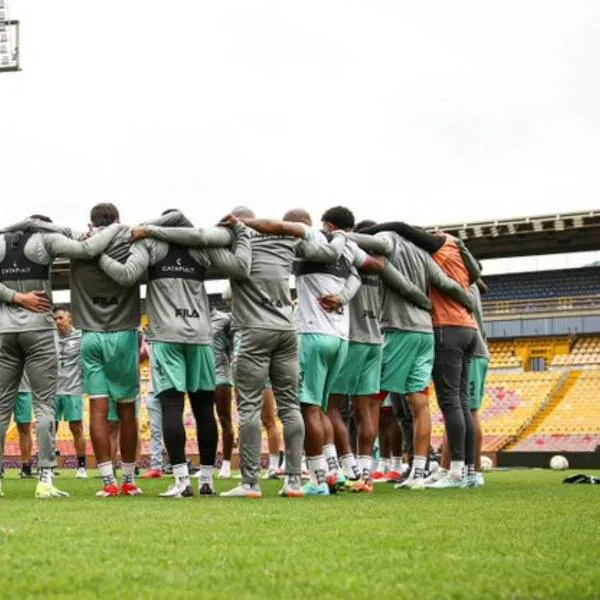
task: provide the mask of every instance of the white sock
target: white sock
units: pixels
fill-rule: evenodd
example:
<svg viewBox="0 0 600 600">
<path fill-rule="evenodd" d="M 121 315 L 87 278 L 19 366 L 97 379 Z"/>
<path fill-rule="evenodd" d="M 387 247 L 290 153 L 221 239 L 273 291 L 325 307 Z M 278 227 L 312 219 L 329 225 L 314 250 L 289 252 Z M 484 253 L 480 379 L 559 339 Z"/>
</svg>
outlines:
<svg viewBox="0 0 600 600">
<path fill-rule="evenodd" d="M 284 454 L 282 463 L 280 468 L 285 474 L 286 470 L 286 463 L 285 454 Z"/>
<path fill-rule="evenodd" d="M 412 473 L 413 478 L 415 475 L 421 478 L 424 474 L 425 469 L 427 460 L 427 458 L 423 456 L 418 456 L 416 454 L 413 458 Z"/>
<path fill-rule="evenodd" d="M 305 457 L 303 457 L 302 462 L 302 472 L 304 473 L 310 470 L 309 469 L 307 462 L 307 458 Z"/>
<path fill-rule="evenodd" d="M 313 457 L 308 457 L 307 461 L 311 472 L 311 479 L 312 483 L 317 484 L 325 483 L 327 472 L 328 465 L 324 455 L 320 455 Z"/>
<path fill-rule="evenodd" d="M 112 461 L 106 461 L 108 462 L 101 463 L 97 465 L 98 470 L 105 486 L 110 485 L 116 483 L 116 479 L 114 475 L 114 471 Z"/>
<path fill-rule="evenodd" d="M 360 477 L 360 475 L 355 456 L 352 454 L 348 454 L 341 457 L 342 467 L 345 475 L 347 479 L 356 479 Z"/>
<path fill-rule="evenodd" d="M 379 462 L 376 471 L 380 473 L 386 473 L 390 468 L 390 460 L 386 458 L 382 458 Z"/>
<path fill-rule="evenodd" d="M 336 448 L 334 444 L 326 444 L 323 449 L 326 462 L 329 473 L 338 473 L 338 459 L 337 452 Z"/>
<path fill-rule="evenodd" d="M 403 465 L 403 461 L 402 457 L 398 457 L 392 456 L 391 461 L 391 466 L 390 471 L 401 473 L 402 471 Z"/>
<path fill-rule="evenodd" d="M 178 483 L 185 483 L 189 485 L 189 471 L 187 463 L 176 465 L 173 466 L 173 474 L 176 479 Z"/>
<path fill-rule="evenodd" d="M 370 456 L 363 455 L 358 457 L 358 468 L 363 481 L 370 480 L 371 478 L 371 474 L 372 460 Z"/>
<path fill-rule="evenodd" d="M 123 478 L 125 482 L 129 483 L 133 483 L 135 479 L 135 463 L 127 463 L 123 462 L 122 464 L 123 474 Z"/>
<path fill-rule="evenodd" d="M 277 454 L 270 454 L 269 459 L 269 471 L 273 471 L 278 469 L 279 463 L 279 455 Z"/>
<path fill-rule="evenodd" d="M 212 489 L 214 486 L 213 480 L 214 472 L 214 466 L 201 465 L 200 469 L 201 473 L 200 474 L 200 481 L 201 485 L 207 483 L 208 483 Z"/>
<path fill-rule="evenodd" d="M 450 470 L 451 473 L 455 476 L 462 479 L 464 475 L 464 471 L 465 463 L 464 461 L 451 461 Z"/>
<path fill-rule="evenodd" d="M 223 474 L 227 474 L 227 475 L 231 473 L 231 461 L 229 460 L 223 460 L 222 463 L 220 471 Z"/>
</svg>

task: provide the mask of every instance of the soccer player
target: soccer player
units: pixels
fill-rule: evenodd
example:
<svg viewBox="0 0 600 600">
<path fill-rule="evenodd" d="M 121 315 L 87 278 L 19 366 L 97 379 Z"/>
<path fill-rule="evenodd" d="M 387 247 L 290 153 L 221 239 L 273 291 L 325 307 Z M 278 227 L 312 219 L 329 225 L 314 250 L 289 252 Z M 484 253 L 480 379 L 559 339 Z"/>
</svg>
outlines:
<svg viewBox="0 0 600 600">
<path fill-rule="evenodd" d="M 215 372 L 216 376 L 215 399 L 216 409 L 222 432 L 222 460 L 219 477 L 223 479 L 231 479 L 231 462 L 234 440 L 234 434 L 231 409 L 233 397 L 232 390 L 233 382 L 231 368 L 231 360 L 233 349 L 233 336 L 231 330 L 231 313 L 223 312 L 212 308 L 211 316 L 213 335 L 213 344 L 215 355 Z M 231 298 L 231 290 L 229 286 L 223 293 L 223 299 L 228 303 Z"/>
<path fill-rule="evenodd" d="M 81 364 L 81 332 L 73 327 L 70 311 L 63 307 L 55 307 L 54 312 L 54 319 L 58 328 L 59 358 L 57 384 L 56 415 L 56 429 L 58 429 L 58 423 L 63 419 L 69 423 L 69 428 L 72 433 L 77 460 L 76 478 L 87 479 L 86 460 L 86 443 L 83 426 L 83 374 Z"/>
<path fill-rule="evenodd" d="M 331 263 L 337 261 L 347 241 L 339 235 L 329 243 L 316 241 L 316 232 L 311 228 L 310 217 L 306 211 L 300 209 L 287 212 L 283 221 L 255 219 L 251 216 L 239 218 L 258 233 L 252 234 L 252 265 L 250 277 L 247 281 L 232 281 L 233 307 L 232 327 L 238 336 L 240 347 L 234 371 L 234 379 L 239 398 L 242 481 L 240 485 L 221 495 L 232 497 L 262 497 L 260 483 L 261 415 L 266 381 L 270 379 L 284 429 L 286 480 L 280 494 L 289 497 L 304 496 L 301 480 L 303 443 L 305 430 L 298 400 L 298 341 L 289 285 L 289 280 L 295 257 L 305 257 Z"/>
<path fill-rule="evenodd" d="M 13 409 L 20 381 L 26 365 L 32 390 L 37 427 L 39 450 L 39 479 L 35 494 L 39 498 L 55 497 L 68 495 L 55 487 L 53 469 L 56 465 L 55 446 L 55 411 L 58 358 L 56 344 L 56 328 L 51 311 L 43 313 L 34 313 L 15 303 L 17 293 L 40 292 L 51 300 L 50 266 L 56 257 L 90 260 L 103 251 L 122 227 L 117 224 L 85 240 L 75 241 L 55 231 L 39 231 L 46 224 L 52 225 L 50 219 L 42 215 L 33 215 L 36 219 L 31 228 L 0 234 L 0 280 L 5 285 L 0 291 L 0 332 L 1 336 L 0 363 L 0 462 L 3 458 L 5 436 Z"/>
<path fill-rule="evenodd" d="M 249 234 L 247 228 L 232 216 L 227 223 L 235 233 L 234 252 L 221 248 L 191 249 L 149 237 L 160 234 L 160 227 L 135 228 L 134 233 L 138 241 L 132 245 L 130 255 L 123 264 L 104 254 L 100 259 L 100 267 L 122 286 L 133 285 L 148 271 L 147 305 L 149 320 L 148 338 L 152 343 L 153 388 L 161 402 L 164 439 L 176 482 L 160 496 L 178 498 L 193 496 L 185 450 L 186 438 L 183 420 L 185 393 L 188 395 L 196 423 L 201 465 L 199 495 L 211 496 L 215 494 L 213 479 L 218 435 L 214 412 L 215 362 L 209 303 L 204 284 L 207 269 L 212 266 L 228 277 L 247 278 L 251 260 Z M 189 221 L 185 227 L 167 229 L 163 231 L 183 229 L 188 240 L 192 238 L 195 246 L 201 246 L 205 240 L 204 231 L 194 229 Z"/>
<path fill-rule="evenodd" d="M 431 420 L 429 410 L 428 389 L 431 382 L 435 353 L 434 324 L 431 313 L 423 308 L 408 303 L 388 287 L 384 289 L 381 323 L 385 336 L 381 387 L 384 391 L 407 396 L 414 416 L 414 455 L 412 467 L 409 477 L 397 485 L 423 490 L 431 435 Z M 428 253 L 386 226 L 382 225 L 369 228 L 364 231 L 376 233 L 374 237 L 362 234 L 353 234 L 352 238 L 363 247 L 387 256 L 393 265 L 422 291 L 436 298 L 438 302 L 453 302 L 453 306 L 460 307 L 466 314 L 468 309 L 472 309 L 472 298 L 460 283 L 449 277 L 431 257 Z"/>
<path fill-rule="evenodd" d="M 329 401 L 328 415 L 336 433 L 336 443 L 341 449 L 342 454 L 341 458 L 345 477 L 358 480 L 351 490 L 370 492 L 374 490 L 371 474 L 373 446 L 379 427 L 380 400 L 375 396 L 379 394 L 383 354 L 382 350 L 383 338 L 380 332 L 379 315 L 381 304 L 379 291 L 380 279 L 377 274 L 361 273 L 361 286 L 349 304 L 349 337 L 348 354 L 340 371 L 332 386 L 332 395 Z M 352 451 L 347 429 L 342 420 L 340 409 L 344 396 L 351 396 L 354 403 L 354 409 L 358 427 L 358 471 Z M 426 310 L 430 308 L 431 304 L 426 294 L 417 290 L 407 301 L 415 302 Z M 354 228 L 358 230 L 376 224 L 371 221 L 363 221 Z"/>
</svg>

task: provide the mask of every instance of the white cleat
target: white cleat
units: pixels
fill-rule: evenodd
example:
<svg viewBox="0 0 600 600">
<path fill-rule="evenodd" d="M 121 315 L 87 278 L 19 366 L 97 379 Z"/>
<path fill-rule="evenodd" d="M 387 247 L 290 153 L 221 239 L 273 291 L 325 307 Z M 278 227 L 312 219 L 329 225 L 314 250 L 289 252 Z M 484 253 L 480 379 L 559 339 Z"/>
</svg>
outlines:
<svg viewBox="0 0 600 600">
<path fill-rule="evenodd" d="M 446 475 L 448 471 L 440 467 L 435 471 L 427 477 L 426 477 L 424 481 L 425 487 L 435 483 L 441 479 Z"/>
<path fill-rule="evenodd" d="M 219 495 L 222 497 L 227 497 L 248 498 L 257 499 L 262 497 L 262 493 L 260 487 L 256 484 L 252 485 L 243 483 L 226 492 L 223 492 Z"/>
<path fill-rule="evenodd" d="M 429 489 L 463 489 L 467 487 L 467 479 L 465 478 L 459 477 L 450 472 L 446 472 L 446 474 L 442 478 L 437 481 L 426 486 Z"/>
<path fill-rule="evenodd" d="M 86 468 L 82 467 L 81 467 L 77 469 L 76 474 L 76 478 L 81 479 L 88 479 L 88 474 Z"/>
<path fill-rule="evenodd" d="M 193 497 L 194 493 L 193 488 L 189 482 L 190 481 L 184 482 L 177 482 L 170 487 L 166 492 L 159 494 L 160 497 L 177 498 L 182 498 Z"/>
</svg>

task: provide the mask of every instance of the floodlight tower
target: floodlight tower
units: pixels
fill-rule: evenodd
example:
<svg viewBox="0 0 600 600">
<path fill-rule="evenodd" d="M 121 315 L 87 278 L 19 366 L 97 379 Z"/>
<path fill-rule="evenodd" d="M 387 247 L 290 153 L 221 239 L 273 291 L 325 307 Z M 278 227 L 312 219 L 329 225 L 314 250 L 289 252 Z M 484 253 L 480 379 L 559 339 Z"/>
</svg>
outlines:
<svg viewBox="0 0 600 600">
<path fill-rule="evenodd" d="M 0 72 L 20 71 L 19 50 L 19 21 L 9 19 L 8 0 L 0 0 Z"/>
</svg>

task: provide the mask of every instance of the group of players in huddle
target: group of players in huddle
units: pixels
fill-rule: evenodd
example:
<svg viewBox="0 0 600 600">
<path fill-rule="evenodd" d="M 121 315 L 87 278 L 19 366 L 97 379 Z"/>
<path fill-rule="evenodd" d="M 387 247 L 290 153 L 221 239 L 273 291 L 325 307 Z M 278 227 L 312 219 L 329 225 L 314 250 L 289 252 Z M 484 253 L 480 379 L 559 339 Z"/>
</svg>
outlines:
<svg viewBox="0 0 600 600">
<path fill-rule="evenodd" d="M 382 470 L 372 471 L 373 448 L 378 436 L 382 402 L 390 402 L 409 425 L 410 468 L 396 486 L 411 489 L 480 487 L 483 483 L 480 466 L 481 433 L 477 416 L 489 359 L 481 320 L 480 267 L 460 240 L 441 232 L 432 234 L 402 222 L 355 224 L 353 212 L 339 205 L 324 212 L 320 229 L 313 228 L 310 215 L 304 209 L 289 210 L 281 220 L 259 219 L 246 207 L 237 207 L 215 227 L 198 228 L 178 210 L 167 210 L 157 219 L 132 228 L 121 224 L 116 206 L 102 203 L 91 209 L 89 231 L 78 234 L 37 214 L 0 232 L 0 462 L 23 375 L 28 375 L 37 424 L 39 477 L 36 497 L 65 496 L 56 486 L 55 456 L 56 405 L 67 413 L 84 393 L 89 396 L 90 436 L 103 486 L 97 496 L 140 495 L 135 464 L 138 439 L 140 284 L 145 282 L 153 392 L 161 412 L 162 435 L 175 480 L 161 497 L 189 497 L 195 495 L 185 451 L 184 404 L 187 395 L 196 423 L 200 462 L 199 495 L 212 496 L 218 437 L 214 399 L 221 407 L 225 472 L 230 458 L 232 435 L 226 409 L 234 388 L 240 419 L 239 441 L 241 482 L 221 496 L 260 498 L 262 416 L 265 390 L 270 387 L 283 428 L 285 450 L 283 496 L 327 495 L 340 490 L 371 493 Z M 60 325 L 60 310 L 53 310 L 49 267 L 58 257 L 70 259 L 71 315 L 73 324 Z M 433 380 L 446 431 L 441 469 L 428 473 L 431 427 L 428 395 Z M 231 315 L 211 311 L 204 283 L 207 277 L 229 278 Z M 117 482 L 112 458 L 109 422 L 118 417 L 123 481 Z M 356 445 L 352 441 L 342 409 L 350 398 L 356 425 Z M 294 275 L 297 297 L 293 302 L 289 278 Z M 304 459 L 310 479 L 302 480 Z M 79 380 L 69 370 L 81 369 Z"/>
</svg>

